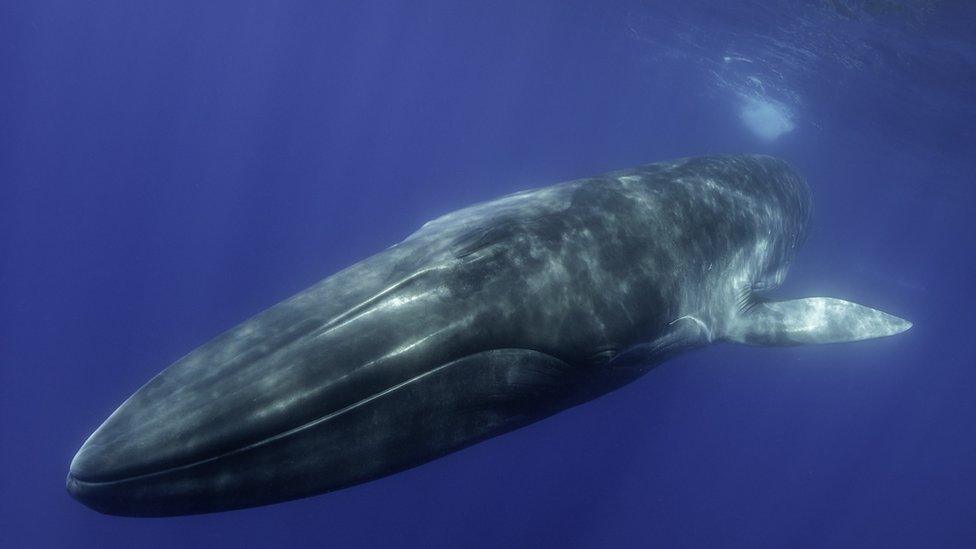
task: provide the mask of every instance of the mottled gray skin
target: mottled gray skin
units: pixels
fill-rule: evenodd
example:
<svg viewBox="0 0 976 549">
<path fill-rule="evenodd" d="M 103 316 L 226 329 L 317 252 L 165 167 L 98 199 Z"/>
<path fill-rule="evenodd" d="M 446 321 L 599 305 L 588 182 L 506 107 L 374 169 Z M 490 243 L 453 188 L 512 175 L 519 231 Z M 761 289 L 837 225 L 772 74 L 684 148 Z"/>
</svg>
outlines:
<svg viewBox="0 0 976 549">
<path fill-rule="evenodd" d="M 532 422 L 629 383 L 675 352 L 721 340 L 776 345 L 854 340 L 898 333 L 910 324 L 884 313 L 827 297 L 767 304 L 756 293 L 779 285 L 803 236 L 811 208 L 807 185 L 782 161 L 757 156 L 695 158 L 651 165 L 520 193 L 452 213 L 429 223 L 402 242 L 343 271 L 239 325 L 180 359 L 131 396 L 87 441 L 71 463 L 67 489 L 86 505 L 109 514 L 152 516 L 209 512 L 259 505 L 326 492 L 396 472 Z"/>
</svg>

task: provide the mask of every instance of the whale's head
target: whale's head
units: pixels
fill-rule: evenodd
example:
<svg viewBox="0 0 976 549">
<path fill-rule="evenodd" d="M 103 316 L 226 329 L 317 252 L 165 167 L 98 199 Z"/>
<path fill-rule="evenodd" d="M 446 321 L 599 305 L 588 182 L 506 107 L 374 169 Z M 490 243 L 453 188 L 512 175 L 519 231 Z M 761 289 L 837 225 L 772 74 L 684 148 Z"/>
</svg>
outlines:
<svg viewBox="0 0 976 549">
<path fill-rule="evenodd" d="M 66 489 L 83 504 L 108 515 L 163 516 L 213 512 L 260 505 L 323 493 L 383 476 L 419 464 L 550 413 L 549 397 L 561 390 L 565 364 L 545 353 L 514 345 L 494 347 L 507 323 L 485 334 L 472 311 L 485 302 L 477 292 L 465 293 L 469 278 L 452 285 L 458 270 L 423 261 L 423 253 L 434 248 L 425 242 L 394 247 L 249 320 L 180 359 L 133 394 L 89 437 L 71 462 Z M 472 303 L 458 305 L 459 295 L 471 296 Z"/>
<path fill-rule="evenodd" d="M 349 269 L 243 323 L 183 357 L 135 392 L 89 437 L 71 462 L 66 489 L 78 500 L 99 511 L 111 514 L 146 516 L 199 513 L 269 503 L 333 489 L 382 473 L 366 459 L 356 460 L 355 446 L 376 442 L 386 410 L 377 411 L 377 401 L 369 400 L 414 377 L 424 374 L 450 361 L 455 327 L 442 311 L 437 271 L 412 269 L 404 274 L 394 269 L 410 251 L 392 250 Z"/>
</svg>

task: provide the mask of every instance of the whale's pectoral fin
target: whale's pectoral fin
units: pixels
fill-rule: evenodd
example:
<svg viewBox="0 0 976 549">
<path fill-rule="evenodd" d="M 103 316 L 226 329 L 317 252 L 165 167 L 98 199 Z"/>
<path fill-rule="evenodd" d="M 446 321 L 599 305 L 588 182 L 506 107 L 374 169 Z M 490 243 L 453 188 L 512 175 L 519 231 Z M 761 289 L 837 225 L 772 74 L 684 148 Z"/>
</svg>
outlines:
<svg viewBox="0 0 976 549">
<path fill-rule="evenodd" d="M 890 336 L 906 331 L 912 326 L 910 322 L 884 312 L 840 299 L 823 297 L 815 297 L 796 300 L 757 302 L 739 315 L 726 336 L 729 340 L 746 344 L 774 346 L 833 343 L 855 341 Z"/>
</svg>

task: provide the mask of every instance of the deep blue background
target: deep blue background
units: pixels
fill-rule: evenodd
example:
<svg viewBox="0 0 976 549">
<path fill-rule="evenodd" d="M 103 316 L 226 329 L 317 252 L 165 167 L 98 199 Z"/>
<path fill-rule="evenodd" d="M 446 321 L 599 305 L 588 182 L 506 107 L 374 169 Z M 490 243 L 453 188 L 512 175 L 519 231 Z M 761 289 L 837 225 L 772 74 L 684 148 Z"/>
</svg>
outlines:
<svg viewBox="0 0 976 549">
<path fill-rule="evenodd" d="M 172 2 L 5 0 L 0 6 L 0 546 L 294 546 L 976 547 L 976 301 L 974 297 L 976 18 L 965 2 L 737 2 L 721 9 L 706 2 L 451 2 Z M 833 295 L 879 307 L 913 320 L 916 327 L 900 337 L 849 345 L 780 349 L 717 346 L 672 361 L 615 394 L 400 475 L 330 495 L 263 508 L 207 516 L 149 520 L 101 516 L 71 500 L 63 489 L 69 460 L 85 438 L 121 401 L 161 368 L 219 332 L 359 259 L 394 243 L 435 215 L 508 192 L 672 157 L 722 152 L 763 152 L 785 157 L 809 179 L 817 203 L 813 232 L 782 295 Z M 795 129 L 770 142 L 751 133 L 738 116 L 747 96 L 773 102 L 789 114 Z"/>
</svg>

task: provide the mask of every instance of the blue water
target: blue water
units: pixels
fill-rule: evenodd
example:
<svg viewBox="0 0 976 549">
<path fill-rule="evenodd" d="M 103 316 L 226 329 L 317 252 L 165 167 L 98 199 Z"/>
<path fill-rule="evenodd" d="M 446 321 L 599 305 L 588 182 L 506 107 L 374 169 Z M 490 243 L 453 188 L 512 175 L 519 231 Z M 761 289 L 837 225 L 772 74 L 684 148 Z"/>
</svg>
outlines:
<svg viewBox="0 0 976 549">
<path fill-rule="evenodd" d="M 976 10 L 965 2 L 843 1 L 679 2 L 162 2 L 7 0 L 0 4 L 0 547 L 270 547 L 976 547 L 976 307 L 975 292 Z M 812 234 L 781 293 L 788 296 L 835 295 L 884 309 L 914 321 L 914 329 L 898 337 L 848 345 L 779 349 L 721 345 L 675 359 L 617 393 L 399 475 L 329 495 L 257 509 L 188 518 L 128 519 L 100 515 L 71 500 L 63 488 L 69 460 L 88 434 L 127 396 L 163 367 L 225 329 L 330 274 L 399 240 L 433 216 L 512 191 L 683 155 L 764 152 L 789 159 L 811 184 L 816 204 Z"/>
</svg>

